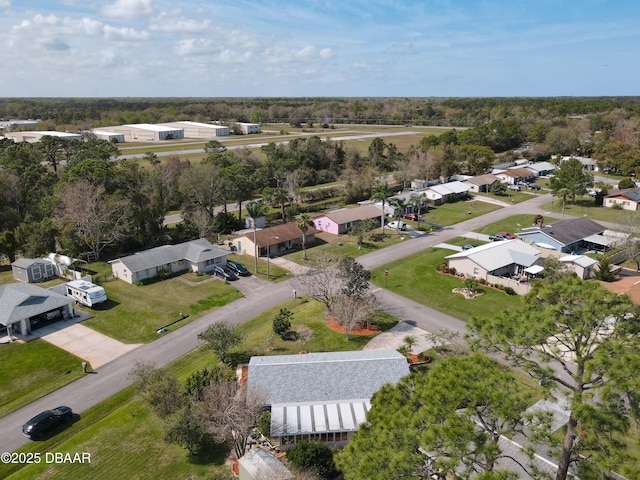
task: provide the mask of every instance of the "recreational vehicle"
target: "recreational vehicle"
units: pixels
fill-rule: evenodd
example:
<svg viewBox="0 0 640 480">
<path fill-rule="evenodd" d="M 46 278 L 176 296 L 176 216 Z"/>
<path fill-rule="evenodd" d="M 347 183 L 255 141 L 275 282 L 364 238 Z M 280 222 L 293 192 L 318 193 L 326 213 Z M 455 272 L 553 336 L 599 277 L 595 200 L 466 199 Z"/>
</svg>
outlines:
<svg viewBox="0 0 640 480">
<path fill-rule="evenodd" d="M 94 284 L 85 280 L 74 280 L 66 283 L 65 286 L 66 296 L 76 299 L 75 302 L 92 308 L 98 304 L 105 302 L 107 299 L 106 293 L 103 287 Z"/>
</svg>

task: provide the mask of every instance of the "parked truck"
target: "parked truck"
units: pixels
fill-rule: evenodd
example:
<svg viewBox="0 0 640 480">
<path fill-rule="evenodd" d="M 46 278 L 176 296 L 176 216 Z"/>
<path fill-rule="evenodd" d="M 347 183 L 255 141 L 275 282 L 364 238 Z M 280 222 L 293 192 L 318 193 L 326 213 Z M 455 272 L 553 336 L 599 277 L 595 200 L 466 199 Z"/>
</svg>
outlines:
<svg viewBox="0 0 640 480">
<path fill-rule="evenodd" d="M 85 280 L 74 280 L 66 283 L 65 288 L 66 296 L 70 297 L 75 299 L 76 303 L 84 305 L 93 308 L 97 305 L 103 303 L 108 299 L 104 288 Z"/>
</svg>

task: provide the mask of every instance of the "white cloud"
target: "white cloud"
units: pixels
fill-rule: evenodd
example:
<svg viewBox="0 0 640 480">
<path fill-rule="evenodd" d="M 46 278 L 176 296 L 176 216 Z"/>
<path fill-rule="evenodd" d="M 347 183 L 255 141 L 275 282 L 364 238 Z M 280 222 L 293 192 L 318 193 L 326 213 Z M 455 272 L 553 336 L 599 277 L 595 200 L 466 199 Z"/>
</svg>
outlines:
<svg viewBox="0 0 640 480">
<path fill-rule="evenodd" d="M 175 52 L 179 55 L 187 56 L 198 55 L 205 55 L 213 53 L 215 49 L 215 45 L 213 41 L 214 40 L 201 38 L 197 39 L 185 39 L 178 41 L 175 47 Z"/>
<path fill-rule="evenodd" d="M 333 51 L 327 47 L 319 51 L 313 46 L 308 45 L 300 49 L 294 49 L 276 46 L 265 49 L 263 58 L 266 63 L 287 63 L 301 61 L 314 61 L 314 60 L 331 58 L 333 55 Z"/>
<path fill-rule="evenodd" d="M 11 5 L 11 1 L 9 0 L 0 0 L 0 8 L 5 8 L 10 6 Z"/>
<path fill-rule="evenodd" d="M 103 28 L 104 38 L 109 41 L 130 42 L 139 42 L 147 40 L 149 37 L 148 33 L 144 31 L 137 31 L 133 29 L 125 27 L 113 27 L 109 25 L 105 25 Z"/>
<path fill-rule="evenodd" d="M 152 12 L 152 0 L 117 0 L 114 4 L 105 6 L 101 9 L 101 13 L 105 16 L 111 18 L 132 19 L 151 14 Z"/>
<path fill-rule="evenodd" d="M 211 24 L 211 21 L 207 19 L 201 21 L 187 18 L 179 15 L 179 12 L 163 12 L 151 19 L 150 30 L 171 33 L 195 33 L 203 31 L 209 28 Z"/>
</svg>

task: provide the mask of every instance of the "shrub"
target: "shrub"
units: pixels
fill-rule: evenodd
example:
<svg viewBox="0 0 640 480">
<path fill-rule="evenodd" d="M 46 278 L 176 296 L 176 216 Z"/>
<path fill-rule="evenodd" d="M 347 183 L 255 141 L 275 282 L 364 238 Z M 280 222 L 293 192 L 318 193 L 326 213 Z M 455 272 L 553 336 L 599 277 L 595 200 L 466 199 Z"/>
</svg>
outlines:
<svg viewBox="0 0 640 480">
<path fill-rule="evenodd" d="M 504 288 L 504 292 L 508 295 L 516 295 L 516 294 L 515 290 L 511 287 L 508 287 L 508 286 Z"/>
<path fill-rule="evenodd" d="M 270 436 L 271 413 L 267 411 L 265 411 L 258 417 L 256 425 L 261 434 L 266 437 Z"/>
<path fill-rule="evenodd" d="M 325 444 L 318 442 L 308 442 L 302 441 L 287 450 L 286 454 L 288 460 L 295 469 L 305 471 L 312 470 L 321 477 L 325 479 L 331 479 L 335 477 L 337 473 L 333 457 L 333 451 Z"/>
<path fill-rule="evenodd" d="M 292 312 L 285 308 L 281 308 L 279 312 L 273 321 L 273 329 L 274 333 L 283 338 L 286 333 L 290 330 L 291 326 L 291 320 L 293 316 Z"/>
</svg>

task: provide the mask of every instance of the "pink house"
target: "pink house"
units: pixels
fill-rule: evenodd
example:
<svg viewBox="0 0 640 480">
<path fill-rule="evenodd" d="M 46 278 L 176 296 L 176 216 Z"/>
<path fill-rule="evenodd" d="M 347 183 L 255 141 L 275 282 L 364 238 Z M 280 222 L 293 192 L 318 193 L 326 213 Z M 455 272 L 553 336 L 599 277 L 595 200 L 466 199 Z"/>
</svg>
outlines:
<svg viewBox="0 0 640 480">
<path fill-rule="evenodd" d="M 347 233 L 352 229 L 354 225 L 363 220 L 372 219 L 376 219 L 379 224 L 382 213 L 380 208 L 371 204 L 351 208 L 347 208 L 338 210 L 324 214 L 313 219 L 316 230 L 338 235 Z"/>
</svg>

